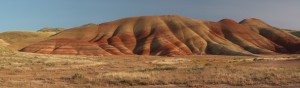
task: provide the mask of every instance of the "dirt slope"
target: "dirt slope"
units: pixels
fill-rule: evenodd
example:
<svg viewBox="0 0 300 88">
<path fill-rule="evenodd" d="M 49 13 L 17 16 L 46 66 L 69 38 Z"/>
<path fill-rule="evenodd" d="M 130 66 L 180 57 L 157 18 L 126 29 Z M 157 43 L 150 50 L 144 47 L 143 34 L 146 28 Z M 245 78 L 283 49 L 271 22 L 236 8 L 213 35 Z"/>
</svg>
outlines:
<svg viewBox="0 0 300 88">
<path fill-rule="evenodd" d="M 82 50 L 89 55 L 136 55 L 158 55 L 163 56 L 186 55 L 217 54 L 230 55 L 241 55 L 264 54 L 287 53 L 299 53 L 299 48 L 300 40 L 286 32 L 281 31 L 262 22 L 263 21 L 256 22 L 256 20 L 245 20 L 241 22 L 241 24 L 229 19 L 224 19 L 218 22 L 205 21 L 195 20 L 181 16 L 169 15 L 163 16 L 151 16 L 131 17 L 104 23 L 97 25 L 89 25 L 70 29 L 59 33 L 51 37 L 50 40 L 34 44 L 23 49 L 21 51 L 27 52 L 51 54 L 67 54 L 65 53 L 76 55 L 82 55 Z M 59 43 L 64 43 L 69 48 L 60 47 Z M 98 47 L 91 50 L 86 49 L 89 47 L 97 47 L 93 45 Z M 51 47 L 47 44 L 42 44 L 46 42 L 52 43 Z M 64 53 L 59 53 L 60 49 L 64 49 Z M 47 49 L 47 52 L 38 51 Z M 64 39 L 70 40 L 67 43 Z M 79 48 L 78 49 L 78 45 L 83 47 Z M 94 49 L 98 50 L 94 53 Z"/>
</svg>

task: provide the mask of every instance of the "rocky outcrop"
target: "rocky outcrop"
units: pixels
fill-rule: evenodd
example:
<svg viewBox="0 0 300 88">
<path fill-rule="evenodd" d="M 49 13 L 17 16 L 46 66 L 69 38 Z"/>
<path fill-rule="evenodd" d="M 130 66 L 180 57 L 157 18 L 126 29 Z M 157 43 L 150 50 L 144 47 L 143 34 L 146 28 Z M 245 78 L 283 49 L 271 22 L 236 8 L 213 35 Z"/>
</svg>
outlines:
<svg viewBox="0 0 300 88">
<path fill-rule="evenodd" d="M 224 19 L 218 22 L 204 21 L 196 20 L 180 16 L 170 15 L 164 16 L 152 16 L 132 17 L 104 23 L 97 25 L 90 25 L 68 29 L 53 36 L 48 40 L 31 45 L 21 50 L 21 51 L 26 52 L 50 54 L 60 54 L 83 55 L 158 55 L 163 56 L 186 55 L 216 54 L 229 55 L 241 55 L 264 54 L 289 53 L 298 53 L 300 40 L 287 33 L 263 23 L 264 22 L 253 24 L 254 20 L 245 20 L 239 23 L 236 22 L 230 19 Z M 268 29 L 263 28 L 261 25 L 267 25 Z M 59 46 L 66 45 L 63 47 Z M 267 32 L 263 30 L 268 30 Z"/>
</svg>

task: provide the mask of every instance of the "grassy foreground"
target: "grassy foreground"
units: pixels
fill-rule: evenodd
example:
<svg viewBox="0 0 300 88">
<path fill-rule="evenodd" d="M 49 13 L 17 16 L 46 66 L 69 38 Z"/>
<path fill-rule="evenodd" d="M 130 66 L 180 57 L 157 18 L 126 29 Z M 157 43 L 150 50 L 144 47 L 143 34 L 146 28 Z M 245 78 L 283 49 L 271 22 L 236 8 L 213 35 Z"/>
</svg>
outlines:
<svg viewBox="0 0 300 88">
<path fill-rule="evenodd" d="M 218 56 L 214 55 L 192 56 L 170 57 L 146 56 L 108 56 L 104 57 L 88 56 L 75 56 L 53 55 L 47 55 L 24 53 L 19 53 L 17 54 L 0 56 L 0 87 L 15 87 L 30 88 L 35 87 L 39 88 L 42 87 L 47 87 L 70 88 L 68 87 L 83 88 L 112 87 L 155 87 L 167 88 L 180 87 L 184 88 L 189 87 L 267 87 L 295 87 L 300 86 L 300 61 L 298 55 L 286 55 L 264 56 L 255 57 L 253 56 Z"/>
</svg>

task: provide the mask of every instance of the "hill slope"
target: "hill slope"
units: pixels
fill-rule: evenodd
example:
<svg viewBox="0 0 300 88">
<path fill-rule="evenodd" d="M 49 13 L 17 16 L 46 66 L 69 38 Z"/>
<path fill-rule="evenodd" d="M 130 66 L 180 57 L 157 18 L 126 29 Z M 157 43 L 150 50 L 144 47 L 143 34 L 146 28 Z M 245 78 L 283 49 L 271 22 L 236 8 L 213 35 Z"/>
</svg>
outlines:
<svg viewBox="0 0 300 88">
<path fill-rule="evenodd" d="M 97 25 L 91 25 L 73 28 L 59 33 L 53 36 L 48 40 L 31 45 L 21 50 L 21 51 L 28 52 L 50 54 L 66 54 L 79 55 L 154 55 L 168 56 L 179 55 L 189 55 L 212 54 L 237 55 L 267 54 L 284 53 L 298 53 L 300 48 L 299 46 L 300 40 L 297 38 L 285 32 L 283 32 L 266 24 L 267 26 L 261 20 L 257 24 L 251 23 L 256 21 L 251 20 L 242 21 L 241 24 L 229 19 L 224 19 L 218 22 L 205 21 L 195 20 L 181 16 L 169 15 L 163 16 L 147 16 L 126 18 Z M 273 35 L 271 37 L 268 33 Z M 267 30 L 266 34 L 264 30 Z M 69 41 L 63 41 L 67 39 Z M 92 50 L 91 47 L 95 47 Z M 268 28 L 264 29 L 264 27 Z"/>
<path fill-rule="evenodd" d="M 47 38 L 52 35 L 56 33 L 52 32 L 33 32 L 17 31 L 14 31 L 10 32 L 6 32 L 0 33 L 0 39 L 2 39 L 11 45 L 6 46 L 14 50 L 19 50 L 25 47 L 26 46 L 42 41 L 47 39 L 45 38 Z"/>
<path fill-rule="evenodd" d="M 262 20 L 251 18 L 253 19 L 246 19 L 240 22 L 243 25 L 258 33 L 266 38 L 270 40 L 278 45 L 282 46 L 283 48 L 287 50 L 287 52 L 292 53 L 299 53 L 300 45 L 300 39 L 298 37 L 294 36 L 291 34 L 281 29 L 271 26 L 266 23 L 261 21 Z"/>
</svg>

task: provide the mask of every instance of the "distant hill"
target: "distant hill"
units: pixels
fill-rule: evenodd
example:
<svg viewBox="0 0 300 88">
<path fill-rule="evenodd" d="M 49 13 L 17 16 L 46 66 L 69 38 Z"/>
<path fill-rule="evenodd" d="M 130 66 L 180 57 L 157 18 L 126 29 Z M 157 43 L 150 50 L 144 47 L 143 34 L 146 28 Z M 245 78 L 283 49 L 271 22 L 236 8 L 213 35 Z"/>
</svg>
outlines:
<svg viewBox="0 0 300 88">
<path fill-rule="evenodd" d="M 288 32 L 294 31 L 296 30 L 286 29 L 281 29 Z"/>
<path fill-rule="evenodd" d="M 156 55 L 163 56 L 186 55 L 218 54 L 227 55 L 242 55 L 265 54 L 290 53 L 300 53 L 300 39 L 281 29 L 272 26 L 258 19 L 254 18 L 246 19 L 238 23 L 236 21 L 229 19 L 224 19 L 217 22 L 191 19 L 182 16 L 170 15 L 165 15 L 161 16 L 150 16 L 130 17 L 100 24 L 86 25 L 73 28 L 63 31 L 51 37 L 47 40 L 30 45 L 21 50 L 22 51 L 27 52 L 49 54 L 87 55 Z"/>
<path fill-rule="evenodd" d="M 26 46 L 30 45 L 31 44 L 36 43 L 38 42 L 46 39 L 50 36 L 56 34 L 55 32 L 32 32 L 18 31 L 15 31 L 11 32 L 6 32 L 0 33 L 0 39 L 2 39 L 6 42 L 10 44 L 10 45 L 6 46 L 14 50 L 18 50 L 25 47 Z"/>
<path fill-rule="evenodd" d="M 290 31 L 290 33 L 300 38 L 300 31 Z"/>
<path fill-rule="evenodd" d="M 37 31 L 38 32 L 56 32 L 57 33 L 62 31 L 66 29 L 63 28 L 43 28 Z"/>
<path fill-rule="evenodd" d="M 298 30 L 285 29 L 281 29 L 289 33 L 291 33 L 291 34 L 300 38 L 300 31 Z"/>
</svg>

